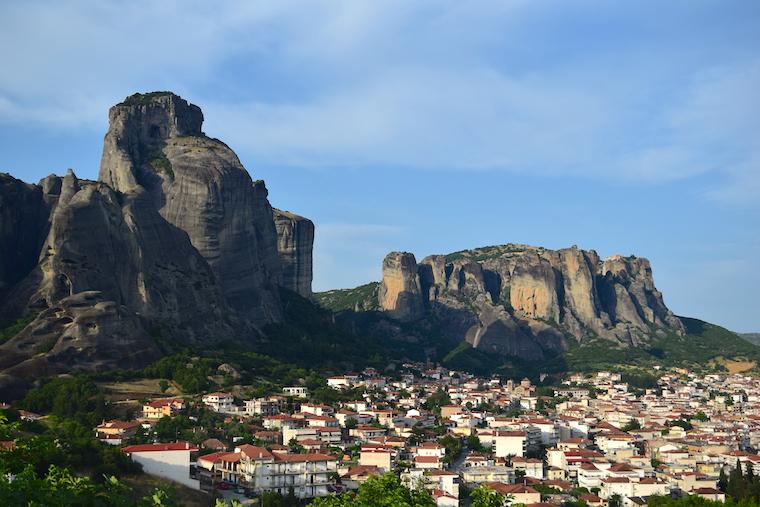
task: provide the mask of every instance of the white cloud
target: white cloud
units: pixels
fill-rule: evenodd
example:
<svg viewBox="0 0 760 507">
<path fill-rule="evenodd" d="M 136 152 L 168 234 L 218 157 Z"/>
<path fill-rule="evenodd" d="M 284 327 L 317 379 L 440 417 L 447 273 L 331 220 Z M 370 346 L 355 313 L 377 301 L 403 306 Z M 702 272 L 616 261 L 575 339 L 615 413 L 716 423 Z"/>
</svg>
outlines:
<svg viewBox="0 0 760 507">
<path fill-rule="evenodd" d="M 653 184 L 717 172 L 726 182 L 710 192 L 710 197 L 735 196 L 756 190 L 758 149 L 760 64 L 737 57 L 734 61 L 672 70 L 657 56 L 628 47 L 597 48 L 599 53 L 562 53 L 561 41 L 535 20 L 550 18 L 554 11 L 529 2 L 450 2 L 358 1 L 347 3 L 279 1 L 261 2 L 189 3 L 177 2 L 7 2 L 0 6 L 0 47 L 6 48 L 0 82 L 0 123 L 36 123 L 51 128 L 104 127 L 106 107 L 134 91 L 171 88 L 204 107 L 208 132 L 227 141 L 257 163 L 315 167 L 400 166 L 426 169 L 506 170 Z M 678 49 L 668 49 L 667 61 L 679 58 Z M 296 91 L 271 97 L 293 83 Z M 602 55 L 614 51 L 619 61 Z"/>
</svg>

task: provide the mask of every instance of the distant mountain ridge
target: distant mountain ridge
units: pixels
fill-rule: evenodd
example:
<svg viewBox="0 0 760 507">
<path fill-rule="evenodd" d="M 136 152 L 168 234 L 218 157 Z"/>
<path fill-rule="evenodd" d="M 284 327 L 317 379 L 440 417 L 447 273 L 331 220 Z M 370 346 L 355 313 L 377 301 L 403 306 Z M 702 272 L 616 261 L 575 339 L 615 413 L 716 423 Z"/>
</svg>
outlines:
<svg viewBox="0 0 760 507">
<path fill-rule="evenodd" d="M 752 344 L 760 346 L 760 333 L 737 333 L 738 335 Z"/>
<path fill-rule="evenodd" d="M 728 357 L 760 358 L 759 352 L 728 331 L 697 320 L 678 318 L 668 309 L 655 285 L 649 260 L 640 257 L 615 255 L 602 260 L 593 250 L 586 251 L 574 247 L 557 250 L 518 244 L 503 244 L 426 257 L 420 263 L 409 252 L 391 252 L 383 259 L 382 280 L 351 289 L 335 290 L 315 294 L 316 301 L 342 316 L 347 325 L 358 326 L 367 333 L 394 337 L 400 343 L 416 342 L 436 354 L 437 359 L 450 363 L 493 370 L 501 365 L 523 363 L 542 367 L 570 367 L 569 361 L 584 367 L 592 366 L 594 358 L 585 352 L 594 350 L 600 364 L 613 357 L 625 362 L 625 356 L 638 359 L 641 364 L 654 364 L 659 359 L 681 364 L 689 361 L 689 340 L 694 344 L 693 356 L 701 361 L 720 357 L 720 347 L 724 346 Z"/>
</svg>

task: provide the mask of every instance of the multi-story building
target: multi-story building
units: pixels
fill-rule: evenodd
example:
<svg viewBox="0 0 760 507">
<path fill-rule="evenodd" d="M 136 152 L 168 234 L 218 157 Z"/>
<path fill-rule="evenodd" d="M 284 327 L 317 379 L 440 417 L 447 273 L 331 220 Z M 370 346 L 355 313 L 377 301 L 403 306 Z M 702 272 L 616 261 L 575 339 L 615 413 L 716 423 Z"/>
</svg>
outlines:
<svg viewBox="0 0 760 507">
<path fill-rule="evenodd" d="M 149 402 L 143 406 L 143 417 L 147 419 L 159 419 L 163 417 L 172 417 L 178 414 L 185 409 L 185 400 L 173 398 L 175 399 L 160 399 Z"/>
<path fill-rule="evenodd" d="M 300 398 L 307 398 L 309 394 L 307 387 L 297 386 L 291 386 L 289 387 L 284 387 L 282 391 L 284 395 L 288 396 L 292 396 Z"/>
<path fill-rule="evenodd" d="M 327 495 L 328 491 L 328 486 L 332 481 L 332 475 L 337 472 L 337 461 L 335 457 L 317 453 L 303 454 L 273 453 L 264 448 L 248 445 L 244 445 L 235 450 L 241 456 L 237 466 L 237 483 L 256 494 L 272 491 L 287 495 L 291 490 L 297 498 L 310 498 Z"/>
<path fill-rule="evenodd" d="M 523 457 L 525 454 L 527 438 L 525 431 L 500 431 L 496 430 L 493 434 L 494 452 L 496 457 L 506 457 L 508 456 Z"/>
<path fill-rule="evenodd" d="M 266 416 L 279 414 L 281 410 L 281 400 L 276 397 L 270 397 L 268 398 L 258 398 L 245 401 L 245 412 L 249 415 L 262 415 Z"/>
<path fill-rule="evenodd" d="M 234 398 L 231 394 L 216 392 L 204 395 L 202 398 L 203 403 L 208 407 L 216 412 L 224 413 L 232 411 L 234 406 Z"/>
</svg>

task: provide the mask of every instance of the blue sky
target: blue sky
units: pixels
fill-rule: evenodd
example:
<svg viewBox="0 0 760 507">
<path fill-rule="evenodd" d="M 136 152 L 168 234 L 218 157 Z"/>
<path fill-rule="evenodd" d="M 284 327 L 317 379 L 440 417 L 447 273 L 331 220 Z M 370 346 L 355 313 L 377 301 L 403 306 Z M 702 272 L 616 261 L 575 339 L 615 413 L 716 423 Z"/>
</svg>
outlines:
<svg viewBox="0 0 760 507">
<path fill-rule="evenodd" d="M 609 2 L 595 1 L 395 1 L 295 2 L 280 0 L 271 2 L 1 2 L 0 7 L 0 169 L 30 182 L 71 167 L 82 177 L 96 178 L 108 107 L 135 91 L 172 90 L 204 108 L 206 134 L 223 139 L 235 150 L 254 178 L 266 180 L 273 205 L 311 217 L 317 225 L 314 286 L 316 290 L 352 286 L 379 278 L 380 260 L 389 250 L 407 250 L 421 256 L 483 245 L 518 242 L 557 248 L 576 244 L 605 256 L 617 253 L 649 257 L 667 304 L 679 314 L 699 317 L 741 331 L 760 331 L 760 92 L 760 2 L 719 0 Z"/>
</svg>

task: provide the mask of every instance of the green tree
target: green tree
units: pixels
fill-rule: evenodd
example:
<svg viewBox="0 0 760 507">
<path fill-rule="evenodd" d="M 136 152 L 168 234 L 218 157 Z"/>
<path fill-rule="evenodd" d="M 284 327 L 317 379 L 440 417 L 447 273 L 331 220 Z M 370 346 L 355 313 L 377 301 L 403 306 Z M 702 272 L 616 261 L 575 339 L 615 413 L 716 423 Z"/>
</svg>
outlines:
<svg viewBox="0 0 760 507">
<path fill-rule="evenodd" d="M 359 487 L 358 493 L 348 493 L 338 496 L 330 496 L 315 499 L 311 505 L 315 507 L 434 507 L 436 503 L 429 493 L 422 488 L 410 489 L 403 485 L 399 477 L 393 471 L 379 476 L 372 477 Z"/>
<path fill-rule="evenodd" d="M 728 483 L 728 479 L 725 473 L 725 471 L 723 467 L 721 467 L 717 484 L 718 488 L 721 491 L 726 492 Z"/>
<path fill-rule="evenodd" d="M 635 430 L 641 429 L 641 424 L 636 419 L 632 419 L 624 425 L 621 429 L 621 430 L 625 432 L 629 432 Z"/>
<path fill-rule="evenodd" d="M 734 500 L 739 500 L 744 496 L 746 488 L 744 478 L 742 472 L 742 466 L 740 460 L 737 459 L 734 469 L 729 474 L 728 483 L 726 493 Z"/>
<path fill-rule="evenodd" d="M 511 499 L 506 495 L 502 494 L 486 485 L 481 485 L 471 491 L 470 496 L 472 500 L 471 507 L 502 507 Z"/>
<path fill-rule="evenodd" d="M 425 409 L 435 412 L 440 412 L 440 407 L 442 406 L 451 404 L 451 400 L 447 393 L 443 389 L 439 389 L 439 390 L 429 396 L 423 405 Z"/>
</svg>

